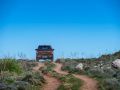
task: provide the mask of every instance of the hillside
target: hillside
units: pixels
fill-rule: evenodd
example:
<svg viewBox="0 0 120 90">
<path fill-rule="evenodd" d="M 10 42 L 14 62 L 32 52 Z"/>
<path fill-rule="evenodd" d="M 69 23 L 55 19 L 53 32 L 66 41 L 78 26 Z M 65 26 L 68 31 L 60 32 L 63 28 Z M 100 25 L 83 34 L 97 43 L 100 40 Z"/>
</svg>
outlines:
<svg viewBox="0 0 120 90">
<path fill-rule="evenodd" d="M 62 62 L 63 64 L 62 70 L 65 70 L 71 72 L 69 73 L 73 73 L 84 74 L 94 78 L 97 80 L 98 80 L 99 84 L 99 90 L 120 90 L 120 70 L 118 69 L 113 68 L 112 66 L 112 62 L 115 60 L 120 58 L 120 51 L 114 53 L 113 54 L 103 55 L 98 58 L 93 58 L 83 59 L 85 58 L 79 59 L 65 59 L 61 60 L 61 64 Z M 76 68 L 77 65 L 81 65 L 83 66 L 78 66 L 81 68 Z"/>
<path fill-rule="evenodd" d="M 46 61 L 41 63 L 42 62 L 37 62 L 34 60 L 29 61 L 27 60 L 18 60 L 11 58 L 5 58 L 0 60 L 0 90 L 120 90 L 120 70 L 112 67 L 112 62 L 116 59 L 120 58 L 120 51 L 112 54 L 104 55 L 103 55 L 98 58 L 90 58 L 84 59 L 86 58 L 78 59 L 60 59 L 59 61 L 55 61 L 60 63 L 58 63 Z"/>
</svg>

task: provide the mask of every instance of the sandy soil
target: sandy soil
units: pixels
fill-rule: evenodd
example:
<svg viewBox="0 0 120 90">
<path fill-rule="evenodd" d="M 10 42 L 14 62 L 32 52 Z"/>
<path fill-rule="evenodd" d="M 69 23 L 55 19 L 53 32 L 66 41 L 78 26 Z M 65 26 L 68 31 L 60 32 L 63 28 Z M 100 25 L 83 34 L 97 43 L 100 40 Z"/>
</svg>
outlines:
<svg viewBox="0 0 120 90">
<path fill-rule="evenodd" d="M 83 80 L 83 86 L 79 89 L 82 90 L 97 90 L 97 81 L 85 75 L 79 75 L 73 74 L 75 77 L 81 79 L 79 80 Z M 61 70 L 62 64 L 55 63 L 53 64 L 56 64 L 56 68 L 54 70 L 59 73 L 62 74 L 66 75 L 67 74 L 69 73 L 67 72 L 65 72 Z"/>
</svg>

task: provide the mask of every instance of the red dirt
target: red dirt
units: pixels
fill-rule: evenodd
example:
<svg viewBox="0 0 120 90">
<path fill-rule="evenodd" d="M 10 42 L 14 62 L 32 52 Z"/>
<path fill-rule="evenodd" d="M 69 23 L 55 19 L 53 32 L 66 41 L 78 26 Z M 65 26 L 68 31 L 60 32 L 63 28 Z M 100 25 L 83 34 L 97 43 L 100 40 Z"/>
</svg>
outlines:
<svg viewBox="0 0 120 90">
<path fill-rule="evenodd" d="M 45 75 L 44 76 L 45 81 L 46 79 L 46 83 L 43 87 L 42 90 L 55 90 L 59 87 L 60 83 L 57 79 L 51 76 Z M 33 68 L 33 71 L 38 71 L 40 69 L 38 68 L 44 67 L 44 63 L 39 63 L 39 61 L 37 66 Z"/>
<path fill-rule="evenodd" d="M 97 90 L 97 81 L 85 75 L 80 75 L 72 74 L 77 78 L 78 78 L 83 81 L 83 86 L 79 89 L 82 90 Z M 56 64 L 56 68 L 54 70 L 60 74 L 64 74 L 65 75 L 69 73 L 61 70 L 62 64 L 55 63 L 53 64 Z"/>
<path fill-rule="evenodd" d="M 77 75 L 73 74 L 75 77 L 81 79 L 83 82 L 83 87 L 82 85 L 81 90 L 97 90 L 97 81 L 85 75 Z"/>
<path fill-rule="evenodd" d="M 55 71 L 60 74 L 67 75 L 69 73 L 61 70 L 62 64 L 57 63 L 53 63 L 57 66 L 54 68 L 54 72 Z"/>
<path fill-rule="evenodd" d="M 44 85 L 42 90 L 57 90 L 58 86 L 59 88 L 60 83 L 57 79 L 50 76 L 45 75 L 44 77 L 47 83 Z"/>
<path fill-rule="evenodd" d="M 97 81 L 85 75 L 80 75 L 72 74 L 77 78 L 78 78 L 83 81 L 83 86 L 79 89 L 82 90 L 98 90 L 97 87 Z M 56 78 L 50 76 L 44 75 L 44 77 L 47 83 L 43 86 L 42 90 L 55 90 L 59 87 L 60 83 Z M 54 69 L 57 73 L 61 74 L 66 75 L 69 73 L 61 70 L 62 64 L 57 63 L 53 63 L 57 65 L 56 66 Z M 36 71 L 40 69 L 38 68 L 44 67 L 44 64 L 42 63 L 38 63 L 38 66 L 34 67 L 33 70 Z"/>
</svg>

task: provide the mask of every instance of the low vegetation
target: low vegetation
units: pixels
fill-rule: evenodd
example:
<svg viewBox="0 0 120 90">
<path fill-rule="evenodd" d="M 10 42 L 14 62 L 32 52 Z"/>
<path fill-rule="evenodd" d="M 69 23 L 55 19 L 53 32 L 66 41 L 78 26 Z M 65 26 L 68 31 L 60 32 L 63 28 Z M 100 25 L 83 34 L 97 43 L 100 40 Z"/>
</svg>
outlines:
<svg viewBox="0 0 120 90">
<path fill-rule="evenodd" d="M 61 64 L 62 62 L 63 64 L 62 70 L 66 70 L 70 72 L 71 73 L 76 73 L 89 75 L 91 77 L 96 78 L 94 79 L 98 80 L 99 90 L 120 90 L 120 70 L 118 69 L 113 68 L 111 65 L 113 60 L 120 58 L 120 51 L 113 54 L 103 55 L 102 56 L 98 58 L 94 58 L 84 59 L 85 58 L 79 59 L 67 59 L 61 60 Z M 83 65 L 83 69 L 82 70 L 80 69 L 76 69 L 76 66 L 80 63 L 84 64 Z"/>
<path fill-rule="evenodd" d="M 40 90 L 40 88 L 42 85 L 43 83 L 44 85 L 44 79 L 41 72 L 34 72 L 33 73 L 32 68 L 37 65 L 34 61 L 29 61 L 23 60 L 25 61 L 18 60 L 11 58 L 4 58 L 6 59 L 1 59 L 0 62 L 0 90 Z"/>
<path fill-rule="evenodd" d="M 74 77 L 73 75 L 69 74 L 67 75 L 63 75 L 65 76 L 60 77 L 60 80 L 62 83 L 57 90 L 79 90 L 82 84 L 82 81 L 81 80 Z"/>
<path fill-rule="evenodd" d="M 20 64 L 17 60 L 8 58 L 4 58 L 6 59 L 1 59 L 0 62 L 0 73 L 4 71 L 14 72 L 18 74 L 22 73 L 22 68 Z"/>
<path fill-rule="evenodd" d="M 120 58 L 120 52 L 117 52 L 113 54 L 103 55 L 101 57 L 97 58 L 93 58 L 83 59 L 85 58 L 79 59 L 63 59 L 59 61 L 63 64 L 62 70 L 68 71 L 70 74 L 66 75 L 62 75 L 54 71 L 53 69 L 55 66 L 55 64 L 50 62 L 45 62 L 45 67 L 39 69 L 41 70 L 34 72 L 33 71 L 33 67 L 37 66 L 39 64 L 33 61 L 21 60 L 17 60 L 13 58 L 8 58 L 0 59 L 0 90 L 40 90 L 40 89 L 45 82 L 43 75 L 44 74 L 50 75 L 56 78 L 61 81 L 61 85 L 59 86 L 57 90 L 79 90 L 80 86 L 82 85 L 82 81 L 76 78 L 72 75 L 74 73 L 80 74 L 84 74 L 89 76 L 97 80 L 98 80 L 99 90 L 120 90 L 120 70 L 111 66 L 111 64 L 113 61 L 114 60 Z M 83 64 L 83 68 L 81 69 L 76 67 L 79 63 Z"/>
<path fill-rule="evenodd" d="M 58 88 L 57 90 L 79 90 L 82 84 L 82 81 L 81 80 L 76 78 L 71 74 L 66 75 L 62 75 L 54 71 L 53 69 L 55 66 L 55 64 L 50 62 L 45 62 L 45 66 L 44 67 L 40 69 L 43 73 L 49 75 L 58 79 L 61 83 L 61 84 Z"/>
<path fill-rule="evenodd" d="M 51 74 L 52 76 L 53 71 L 54 73 L 53 69 L 55 66 L 56 65 L 48 61 L 44 62 L 44 65 L 45 63 L 44 67 L 40 68 L 40 72 L 41 70 L 43 74 Z"/>
</svg>

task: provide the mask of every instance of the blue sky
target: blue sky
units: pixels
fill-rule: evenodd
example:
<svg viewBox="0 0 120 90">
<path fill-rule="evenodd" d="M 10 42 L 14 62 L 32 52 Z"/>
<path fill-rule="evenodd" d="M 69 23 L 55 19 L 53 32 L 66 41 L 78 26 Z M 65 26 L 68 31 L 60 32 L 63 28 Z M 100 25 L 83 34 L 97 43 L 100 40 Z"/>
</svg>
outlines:
<svg viewBox="0 0 120 90">
<path fill-rule="evenodd" d="M 111 53 L 120 50 L 120 39 L 119 41 L 120 35 L 120 5 L 119 7 L 120 1 L 118 0 L 0 0 L 0 56 L 2 57 L 9 54 L 13 56 L 17 56 L 17 54 L 21 52 L 25 54 L 29 58 L 35 58 L 35 51 L 34 49 L 40 44 L 48 44 L 52 45 L 55 50 L 55 58 L 60 57 L 82 57 L 80 56 L 88 57 L 95 57 L 105 53 Z"/>
</svg>

